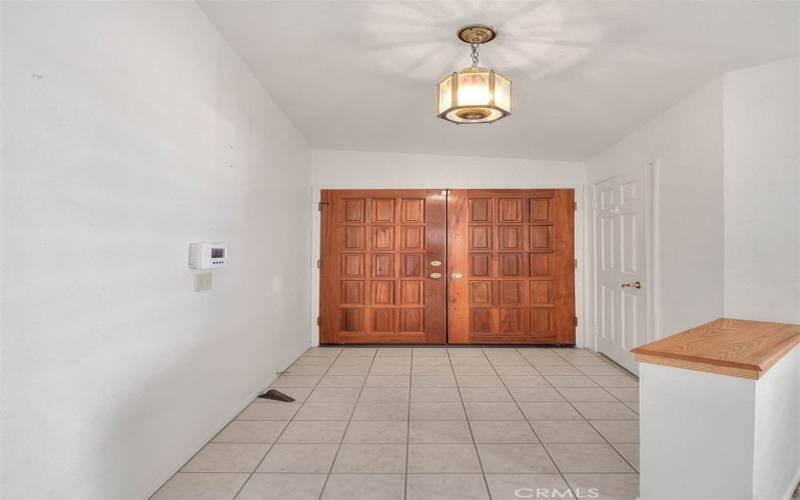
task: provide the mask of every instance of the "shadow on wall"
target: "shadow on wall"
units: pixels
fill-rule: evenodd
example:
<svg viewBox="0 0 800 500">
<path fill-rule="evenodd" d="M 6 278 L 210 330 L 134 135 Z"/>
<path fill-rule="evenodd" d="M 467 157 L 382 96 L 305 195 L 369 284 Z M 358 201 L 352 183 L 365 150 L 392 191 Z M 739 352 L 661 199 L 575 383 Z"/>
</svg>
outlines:
<svg viewBox="0 0 800 500">
<path fill-rule="evenodd" d="M 444 2 L 373 2 L 366 5 L 361 25 L 362 33 L 358 38 L 366 49 L 386 69 L 414 80 L 429 81 L 433 75 L 444 77 L 441 73 L 449 68 L 455 71 L 469 65 L 468 47 L 456 41 L 456 30 L 461 26 L 477 22 L 491 25 L 498 29 L 501 42 L 488 45 L 481 59 L 484 66 L 501 68 L 512 76 L 522 76 L 531 81 L 559 72 L 576 64 L 586 58 L 600 46 L 606 35 L 600 25 L 607 24 L 609 19 L 624 19 L 636 6 L 630 3 L 615 2 L 593 3 L 562 3 L 535 1 L 509 1 L 479 2 L 461 0 Z"/>
</svg>

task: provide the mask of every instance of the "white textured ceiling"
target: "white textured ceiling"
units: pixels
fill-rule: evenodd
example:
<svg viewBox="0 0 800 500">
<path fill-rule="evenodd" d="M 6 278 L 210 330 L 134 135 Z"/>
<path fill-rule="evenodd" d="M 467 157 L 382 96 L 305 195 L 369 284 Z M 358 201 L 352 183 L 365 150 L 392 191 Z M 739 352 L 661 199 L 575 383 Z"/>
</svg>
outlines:
<svg viewBox="0 0 800 500">
<path fill-rule="evenodd" d="M 459 1 L 201 1 L 200 5 L 315 148 L 550 159 L 584 159 L 608 146 L 722 72 L 798 55 L 799 2 L 667 1 L 629 2 Z M 497 40 L 481 47 L 481 64 L 509 76 L 513 82 L 513 115 L 492 125 L 455 125 L 434 117 L 435 83 L 445 75 L 469 65 L 468 47 L 456 39 L 455 32 L 463 25 L 476 22 L 493 25 L 500 31 Z"/>
</svg>

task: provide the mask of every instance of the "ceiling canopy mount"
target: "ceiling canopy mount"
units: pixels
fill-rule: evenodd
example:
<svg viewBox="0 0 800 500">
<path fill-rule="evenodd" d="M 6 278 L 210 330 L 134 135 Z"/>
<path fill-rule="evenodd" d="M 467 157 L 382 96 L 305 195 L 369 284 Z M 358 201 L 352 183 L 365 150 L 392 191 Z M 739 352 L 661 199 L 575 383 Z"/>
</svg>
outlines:
<svg viewBox="0 0 800 500">
<path fill-rule="evenodd" d="M 493 27 L 481 24 L 472 24 L 461 28 L 458 32 L 458 38 L 464 42 L 470 44 L 480 44 L 487 43 L 495 39 L 497 33 Z"/>
</svg>

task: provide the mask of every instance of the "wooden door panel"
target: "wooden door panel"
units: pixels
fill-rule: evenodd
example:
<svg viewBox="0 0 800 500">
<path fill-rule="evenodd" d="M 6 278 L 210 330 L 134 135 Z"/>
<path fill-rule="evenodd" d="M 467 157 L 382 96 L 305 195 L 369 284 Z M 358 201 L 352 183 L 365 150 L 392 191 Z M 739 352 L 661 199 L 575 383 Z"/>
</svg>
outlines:
<svg viewBox="0 0 800 500">
<path fill-rule="evenodd" d="M 429 274 L 435 272 L 445 274 L 446 202 L 441 190 L 323 190 L 322 194 L 320 324 L 320 343 L 444 343 L 446 334 L 446 280 L 430 278 Z M 440 267 L 430 266 L 433 261 L 443 262 Z"/>
<path fill-rule="evenodd" d="M 540 190 L 449 190 L 448 195 L 448 274 L 462 274 L 463 278 L 450 278 L 448 285 L 448 339 L 449 343 L 571 344 L 575 343 L 574 262 L 574 191 L 570 189 L 544 189 Z"/>
</svg>

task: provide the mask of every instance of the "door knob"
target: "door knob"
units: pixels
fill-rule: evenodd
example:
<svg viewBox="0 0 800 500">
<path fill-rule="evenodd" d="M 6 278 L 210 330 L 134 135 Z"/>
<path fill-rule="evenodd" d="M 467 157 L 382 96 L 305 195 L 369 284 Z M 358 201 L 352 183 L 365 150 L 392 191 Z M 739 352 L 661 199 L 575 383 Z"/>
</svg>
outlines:
<svg viewBox="0 0 800 500">
<path fill-rule="evenodd" d="M 641 284 L 640 281 L 636 281 L 632 283 L 624 283 L 620 286 L 623 288 L 628 287 L 639 289 L 641 288 Z"/>
<path fill-rule="evenodd" d="M 463 278 L 463 274 L 461 273 L 452 273 L 450 278 L 457 279 Z"/>
<path fill-rule="evenodd" d="M 442 274 L 440 273 L 435 272 L 429 274 L 429 277 L 434 279 L 438 279 L 442 277 Z"/>
<path fill-rule="evenodd" d="M 438 267 L 442 265 L 442 262 L 437 260 L 434 260 L 430 262 L 430 265 L 433 267 Z"/>
</svg>

